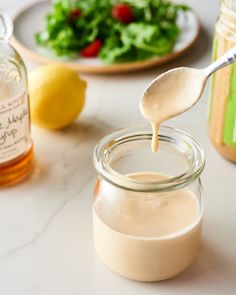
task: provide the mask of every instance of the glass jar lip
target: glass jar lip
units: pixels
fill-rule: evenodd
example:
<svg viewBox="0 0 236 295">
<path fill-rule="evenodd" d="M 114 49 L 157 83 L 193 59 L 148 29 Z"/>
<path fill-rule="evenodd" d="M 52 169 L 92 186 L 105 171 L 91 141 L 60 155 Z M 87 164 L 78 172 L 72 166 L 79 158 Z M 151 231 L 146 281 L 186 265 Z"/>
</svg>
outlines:
<svg viewBox="0 0 236 295">
<path fill-rule="evenodd" d="M 0 29 L 0 42 L 9 42 L 10 39 L 13 33 L 13 23 L 11 19 L 4 10 L 0 9 L 0 25 L 2 29 Z"/>
<path fill-rule="evenodd" d="M 235 20 L 236 16 L 236 2 L 231 0 L 221 0 L 220 5 L 220 9 L 221 13 L 227 16 L 232 18 L 232 20 Z"/>
<path fill-rule="evenodd" d="M 93 160 L 96 171 L 108 182 L 116 186 L 127 190 L 143 192 L 159 192 L 175 190 L 185 187 L 199 177 L 205 165 L 205 158 L 203 149 L 199 143 L 191 136 L 185 132 L 172 127 L 162 125 L 159 130 L 159 141 L 165 141 L 167 136 L 162 133 L 169 132 L 173 135 L 168 137 L 173 142 L 175 142 L 177 138 L 188 143 L 193 151 L 193 158 L 188 170 L 184 173 L 164 180 L 152 182 L 147 182 L 130 178 L 128 176 L 121 174 L 113 169 L 105 163 L 105 159 L 108 154 L 110 154 L 115 147 L 125 142 L 132 140 L 143 139 L 143 140 L 151 138 L 152 134 L 151 128 L 147 126 L 135 127 L 127 128 L 118 130 L 102 138 L 95 147 Z"/>
<path fill-rule="evenodd" d="M 226 6 L 228 8 L 232 10 L 236 11 L 236 5 L 235 0 L 221 0 L 220 2 L 221 6 L 222 4 Z"/>
</svg>

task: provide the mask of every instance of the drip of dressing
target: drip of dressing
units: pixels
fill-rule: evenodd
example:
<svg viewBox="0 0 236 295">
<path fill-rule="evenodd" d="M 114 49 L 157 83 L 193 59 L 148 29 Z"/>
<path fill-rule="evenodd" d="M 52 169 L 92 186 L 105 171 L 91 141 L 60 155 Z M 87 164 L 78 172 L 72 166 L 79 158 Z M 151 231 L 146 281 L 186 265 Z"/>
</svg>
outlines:
<svg viewBox="0 0 236 295">
<path fill-rule="evenodd" d="M 182 67 L 171 70 L 157 77 L 148 87 L 144 92 L 140 102 L 140 110 L 144 118 L 149 121 L 153 129 L 152 146 L 152 151 L 157 153 L 158 145 L 158 131 L 162 122 L 178 115 L 184 112 L 193 106 L 199 99 L 206 83 L 207 77 L 204 71 L 195 69 Z"/>
</svg>

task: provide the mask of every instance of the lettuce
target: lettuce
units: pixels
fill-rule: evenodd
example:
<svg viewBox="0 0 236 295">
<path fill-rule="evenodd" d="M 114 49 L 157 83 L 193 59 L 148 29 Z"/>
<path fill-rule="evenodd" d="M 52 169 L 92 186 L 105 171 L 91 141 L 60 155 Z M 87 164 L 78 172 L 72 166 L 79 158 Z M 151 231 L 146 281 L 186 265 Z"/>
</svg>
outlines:
<svg viewBox="0 0 236 295">
<path fill-rule="evenodd" d="M 178 15 L 180 11 L 186 11 L 190 8 L 184 5 L 175 4 L 167 0 L 123 0 L 119 1 L 113 0 L 78 0 L 74 1 L 64 0 L 58 0 L 53 2 L 53 11 L 45 17 L 45 28 L 40 32 L 36 33 L 35 38 L 38 45 L 50 48 L 59 56 L 72 56 L 79 55 L 80 50 L 95 40 L 98 39 L 102 40 L 103 45 L 98 57 L 105 63 L 116 63 L 129 61 L 142 60 L 166 54 L 172 51 L 180 33 L 180 29 L 177 24 Z M 126 24 L 119 22 L 112 17 L 112 8 L 117 3 L 128 3 L 132 9 L 134 16 L 133 22 Z M 74 22 L 70 21 L 71 12 L 76 9 L 80 10 L 81 14 Z"/>
</svg>

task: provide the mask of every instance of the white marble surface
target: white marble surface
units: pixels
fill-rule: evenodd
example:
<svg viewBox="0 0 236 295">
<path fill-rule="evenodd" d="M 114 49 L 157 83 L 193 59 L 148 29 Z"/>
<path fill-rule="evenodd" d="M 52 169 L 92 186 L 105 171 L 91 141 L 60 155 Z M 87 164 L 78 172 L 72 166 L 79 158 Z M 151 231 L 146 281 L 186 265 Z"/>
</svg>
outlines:
<svg viewBox="0 0 236 295">
<path fill-rule="evenodd" d="M 138 102 L 140 93 L 150 80 L 158 74 L 168 68 L 181 65 L 199 67 L 206 65 L 210 60 L 211 43 L 213 27 L 218 11 L 217 0 L 188 0 L 200 17 L 203 27 L 202 35 L 196 47 L 189 54 L 168 66 L 139 73 L 116 76 L 84 76 L 88 83 L 87 104 L 82 116 L 76 123 L 66 130 L 53 133 L 33 127 L 33 136 L 36 153 L 36 168 L 31 178 L 26 182 L 13 188 L 0 190 L 0 295 L 37 295 L 120 294 L 129 294 L 192 295 L 209 294 L 220 295 L 224 294 L 231 295 L 236 294 L 236 188 L 235 184 L 236 167 L 219 156 L 208 140 L 206 119 L 207 107 L 207 100 L 206 96 L 195 108 L 177 119 L 171 120 L 168 124 L 185 130 L 198 139 L 205 149 L 207 162 L 203 177 L 205 204 L 205 214 L 202 246 L 198 260 L 189 270 L 174 279 L 160 283 L 146 284 L 126 280 L 112 273 L 103 266 L 94 254 L 92 241 L 91 212 L 93 186 L 96 176 L 92 162 L 92 153 L 95 144 L 102 136 L 118 128 L 144 124 L 138 109 Z M 31 0 L 1 0 L 0 5 L 12 15 Z M 29 70 L 36 65 L 25 58 Z"/>
</svg>

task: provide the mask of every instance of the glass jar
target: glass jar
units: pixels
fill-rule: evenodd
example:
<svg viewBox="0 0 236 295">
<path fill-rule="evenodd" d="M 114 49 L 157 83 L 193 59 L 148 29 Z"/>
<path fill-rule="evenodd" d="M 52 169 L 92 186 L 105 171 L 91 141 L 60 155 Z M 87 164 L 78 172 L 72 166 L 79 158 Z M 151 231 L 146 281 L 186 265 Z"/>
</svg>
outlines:
<svg viewBox="0 0 236 295">
<path fill-rule="evenodd" d="M 226 158 L 232 161 L 236 162 L 236 64 L 233 64 L 218 71 L 212 76 L 211 83 L 210 105 L 209 118 L 209 135 L 214 145 L 221 154 Z M 236 45 L 236 0 L 222 0 L 220 7 L 220 15 L 215 27 L 215 33 L 213 47 L 213 61 L 217 59 L 221 56 L 228 50 Z"/>
<path fill-rule="evenodd" d="M 21 58 L 14 48 L 9 44 L 9 40 L 12 34 L 13 26 L 11 21 L 7 15 L 0 9 L 0 186 L 8 185 L 20 180 L 29 174 L 31 170 L 33 161 L 32 141 L 30 135 L 30 125 L 29 104 L 26 68 Z"/>
<path fill-rule="evenodd" d="M 94 158 L 95 167 L 98 173 L 98 178 L 96 183 L 93 210 L 93 227 L 95 248 L 98 255 L 107 267 L 122 276 L 139 281 L 158 281 L 173 277 L 185 270 L 195 259 L 199 250 L 203 209 L 202 191 L 200 176 L 204 166 L 204 156 L 202 148 L 193 138 L 181 131 L 168 127 L 161 126 L 159 133 L 159 146 L 157 154 L 151 153 L 152 130 L 148 127 L 124 129 L 107 136 L 99 142 L 95 149 Z"/>
</svg>

